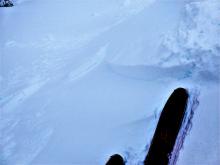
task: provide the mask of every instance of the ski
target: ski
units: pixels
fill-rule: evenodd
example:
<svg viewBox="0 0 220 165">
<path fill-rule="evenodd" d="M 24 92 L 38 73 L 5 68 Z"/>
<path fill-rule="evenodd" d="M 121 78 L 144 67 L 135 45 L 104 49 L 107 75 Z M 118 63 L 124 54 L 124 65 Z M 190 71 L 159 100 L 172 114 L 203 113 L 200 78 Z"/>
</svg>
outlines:
<svg viewBox="0 0 220 165">
<path fill-rule="evenodd" d="M 180 130 L 183 122 L 187 107 L 187 103 L 188 101 L 189 95 L 187 90 L 183 88 L 178 88 L 172 93 L 165 105 L 161 113 L 155 132 L 147 155 L 144 161 L 144 165 L 168 165 L 170 160 L 171 159 L 173 150 Z"/>
<path fill-rule="evenodd" d="M 125 165 L 125 162 L 122 156 L 118 154 L 114 154 L 114 156 L 113 154 L 107 162 L 106 165 Z"/>
</svg>

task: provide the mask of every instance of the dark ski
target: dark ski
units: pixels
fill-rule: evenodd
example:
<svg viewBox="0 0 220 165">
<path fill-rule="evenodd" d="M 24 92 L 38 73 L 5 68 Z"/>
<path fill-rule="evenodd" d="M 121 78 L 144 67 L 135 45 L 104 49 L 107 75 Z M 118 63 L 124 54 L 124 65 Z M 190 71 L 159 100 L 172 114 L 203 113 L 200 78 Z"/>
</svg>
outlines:
<svg viewBox="0 0 220 165">
<path fill-rule="evenodd" d="M 125 162 L 122 156 L 118 154 L 115 154 L 114 156 L 113 154 L 107 162 L 106 165 L 125 165 Z"/>
<path fill-rule="evenodd" d="M 187 103 L 189 95 L 186 89 L 182 88 L 178 88 L 172 93 L 165 105 L 161 113 L 155 132 L 147 155 L 144 161 L 144 165 L 167 165 L 169 164 L 169 160 L 173 150 L 179 132 L 181 128 L 182 122 L 184 118 L 185 112 L 187 108 Z"/>
</svg>

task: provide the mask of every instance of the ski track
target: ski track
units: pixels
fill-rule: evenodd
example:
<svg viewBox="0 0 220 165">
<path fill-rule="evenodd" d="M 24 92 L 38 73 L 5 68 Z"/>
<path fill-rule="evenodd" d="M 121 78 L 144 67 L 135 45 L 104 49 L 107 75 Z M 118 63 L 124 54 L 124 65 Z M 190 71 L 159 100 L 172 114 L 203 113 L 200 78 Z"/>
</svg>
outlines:
<svg viewBox="0 0 220 165">
<path fill-rule="evenodd" d="M 15 164 L 29 165 L 33 158 L 39 154 L 41 150 L 45 147 L 49 140 L 54 130 L 45 125 L 45 121 L 44 116 L 47 105 L 49 102 L 37 107 L 37 112 L 31 114 L 27 114 L 25 108 L 23 112 L 16 108 L 12 109 L 7 109 L 11 112 L 3 111 L 1 113 L 1 119 L 0 123 L 1 125 L 0 130 L 1 134 L 0 139 L 1 153 L 1 157 L 0 161 L 2 165 Z M 34 91 L 33 89 L 29 94 Z M 13 107 L 15 106 L 13 103 Z M 12 108 L 12 106 L 9 107 Z M 21 130 L 23 131 L 18 131 Z"/>
<path fill-rule="evenodd" d="M 19 105 L 23 102 L 30 97 L 39 90 L 40 90 L 42 86 L 46 84 L 46 80 L 45 82 L 39 82 L 31 83 L 31 85 L 24 89 L 23 89 L 13 96 L 9 96 L 10 99 L 8 99 L 9 101 L 5 103 L 2 107 L 3 111 L 9 113 L 13 111 L 11 110 L 13 110 Z"/>
<path fill-rule="evenodd" d="M 75 81 L 80 78 L 84 76 L 95 68 L 102 63 L 106 55 L 106 50 L 107 46 L 104 46 L 99 49 L 99 50 L 96 54 L 96 55 L 89 59 L 78 67 L 73 71 L 69 74 L 69 80 L 71 81 Z"/>
</svg>

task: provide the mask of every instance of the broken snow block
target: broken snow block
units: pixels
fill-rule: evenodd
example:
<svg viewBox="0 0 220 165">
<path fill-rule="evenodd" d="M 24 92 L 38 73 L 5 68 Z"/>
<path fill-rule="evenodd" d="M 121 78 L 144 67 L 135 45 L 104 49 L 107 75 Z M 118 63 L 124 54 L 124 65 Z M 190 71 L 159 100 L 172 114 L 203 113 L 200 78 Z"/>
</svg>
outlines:
<svg viewBox="0 0 220 165">
<path fill-rule="evenodd" d="M 12 2 L 9 0 L 3 0 L 1 1 L 0 2 L 0 7 L 10 7 L 14 6 Z"/>
</svg>

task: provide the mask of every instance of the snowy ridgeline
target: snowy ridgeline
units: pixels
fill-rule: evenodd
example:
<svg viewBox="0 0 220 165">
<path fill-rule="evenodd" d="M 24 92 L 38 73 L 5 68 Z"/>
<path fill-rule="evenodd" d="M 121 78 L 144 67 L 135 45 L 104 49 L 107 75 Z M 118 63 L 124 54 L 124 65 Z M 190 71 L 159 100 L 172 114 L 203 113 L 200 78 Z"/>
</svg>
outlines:
<svg viewBox="0 0 220 165">
<path fill-rule="evenodd" d="M 126 158 L 131 165 L 141 162 L 146 154 L 159 114 L 167 98 L 174 88 L 181 86 L 191 89 L 198 88 L 201 94 L 198 99 L 201 104 L 195 112 L 192 130 L 186 137 L 186 147 L 180 151 L 180 165 L 192 165 L 204 163 L 214 165 L 219 163 L 217 151 L 219 138 L 218 117 L 219 106 L 220 50 L 220 29 L 219 25 L 220 9 L 220 1 L 194 1 L 138 0 L 84 0 L 80 1 L 68 0 L 64 3 L 60 0 L 13 0 L 15 7 L 0 10 L 0 28 L 3 32 L 0 38 L 1 73 L 0 78 L 1 85 L 0 104 L 0 164 L 6 165 L 25 164 L 104 164 L 111 154 L 120 153 Z M 211 133 L 214 141 L 206 141 Z M 182 146 L 181 139 L 177 147 Z"/>
</svg>

